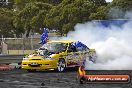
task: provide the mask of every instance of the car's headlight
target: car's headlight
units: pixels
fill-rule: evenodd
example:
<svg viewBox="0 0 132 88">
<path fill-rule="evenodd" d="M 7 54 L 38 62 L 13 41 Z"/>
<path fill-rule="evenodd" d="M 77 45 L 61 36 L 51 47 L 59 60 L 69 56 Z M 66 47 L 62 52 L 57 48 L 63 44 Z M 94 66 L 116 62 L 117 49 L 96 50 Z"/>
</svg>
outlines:
<svg viewBox="0 0 132 88">
<path fill-rule="evenodd" d="M 50 57 L 46 57 L 48 58 L 45 58 L 45 60 L 52 60 L 54 59 Z"/>
<path fill-rule="evenodd" d="M 23 60 L 27 60 L 29 59 L 25 57 L 24 59 L 23 57 Z"/>
</svg>

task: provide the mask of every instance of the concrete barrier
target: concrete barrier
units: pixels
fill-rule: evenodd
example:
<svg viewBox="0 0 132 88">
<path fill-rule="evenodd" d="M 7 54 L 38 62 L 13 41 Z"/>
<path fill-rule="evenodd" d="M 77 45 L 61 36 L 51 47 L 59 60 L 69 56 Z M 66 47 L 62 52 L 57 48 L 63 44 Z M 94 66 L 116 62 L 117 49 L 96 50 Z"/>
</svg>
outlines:
<svg viewBox="0 0 132 88">
<path fill-rule="evenodd" d="M 19 69 L 21 68 L 21 62 L 23 58 L 25 55 L 0 55 L 0 71 L 4 71 L 8 70 Z"/>
<path fill-rule="evenodd" d="M 0 55 L 0 64 L 4 64 L 17 63 L 21 63 L 22 60 L 25 55 Z"/>
</svg>

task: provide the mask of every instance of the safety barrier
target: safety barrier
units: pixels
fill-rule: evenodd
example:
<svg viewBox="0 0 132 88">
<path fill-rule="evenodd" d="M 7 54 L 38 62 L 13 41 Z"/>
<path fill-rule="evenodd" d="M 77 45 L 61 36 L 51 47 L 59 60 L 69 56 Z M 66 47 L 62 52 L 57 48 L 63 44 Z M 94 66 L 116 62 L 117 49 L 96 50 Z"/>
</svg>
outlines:
<svg viewBox="0 0 132 88">
<path fill-rule="evenodd" d="M 4 71 L 8 70 L 19 69 L 21 68 L 21 64 L 22 58 L 26 55 L 0 55 L 0 71 Z"/>
<path fill-rule="evenodd" d="M 26 55 L 0 55 L 0 64 L 6 64 L 15 63 L 19 63 L 23 60 L 21 59 Z"/>
<path fill-rule="evenodd" d="M 0 64 L 0 71 L 12 70 L 13 68 L 9 65 L 4 64 Z"/>
</svg>

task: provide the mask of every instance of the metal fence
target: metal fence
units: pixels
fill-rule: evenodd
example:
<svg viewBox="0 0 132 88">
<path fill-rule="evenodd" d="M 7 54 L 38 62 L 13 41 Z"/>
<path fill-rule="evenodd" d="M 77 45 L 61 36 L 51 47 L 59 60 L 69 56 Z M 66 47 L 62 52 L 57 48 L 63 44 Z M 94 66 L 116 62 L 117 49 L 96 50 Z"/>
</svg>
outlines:
<svg viewBox="0 0 132 88">
<path fill-rule="evenodd" d="M 38 38 L 1 38 L 0 41 L 0 53 L 3 54 L 28 54 L 32 52 L 36 49 L 38 49 L 41 45 L 37 43 L 41 40 Z"/>
<path fill-rule="evenodd" d="M 26 37 L 20 38 L 3 38 L 3 34 L 1 39 L 0 37 L 0 54 L 10 54 L 8 55 L 13 54 L 13 55 L 16 54 L 14 55 L 18 54 L 16 55 L 21 54 L 28 54 L 34 52 L 35 49 L 37 49 L 43 45 L 38 44 L 40 41 L 40 35 L 36 35 L 36 36 L 37 37 L 33 36 L 29 38 L 24 38 Z M 49 39 L 53 40 L 58 39 L 58 37 L 62 36 L 60 35 L 55 32 L 52 32 L 47 34 L 49 34 Z"/>
</svg>

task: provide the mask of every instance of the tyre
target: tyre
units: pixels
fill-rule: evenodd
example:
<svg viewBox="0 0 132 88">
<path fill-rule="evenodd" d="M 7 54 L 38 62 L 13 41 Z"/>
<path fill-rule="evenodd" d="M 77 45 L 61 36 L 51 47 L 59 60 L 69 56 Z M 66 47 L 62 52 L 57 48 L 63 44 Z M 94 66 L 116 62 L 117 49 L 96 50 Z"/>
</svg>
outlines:
<svg viewBox="0 0 132 88">
<path fill-rule="evenodd" d="M 84 76 L 82 76 L 79 81 L 80 81 L 80 84 L 85 84 L 87 80 L 86 79 Z"/>
<path fill-rule="evenodd" d="M 57 64 L 57 70 L 60 72 L 64 72 L 66 67 L 65 60 L 64 59 L 60 59 Z"/>
</svg>

